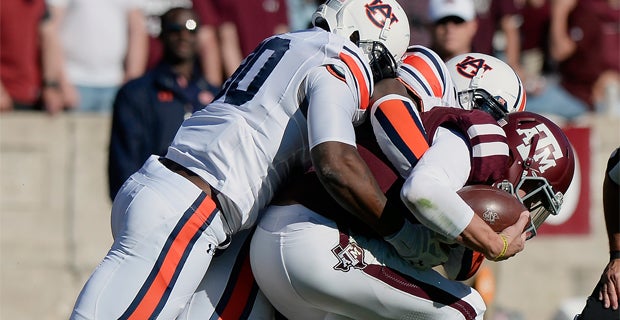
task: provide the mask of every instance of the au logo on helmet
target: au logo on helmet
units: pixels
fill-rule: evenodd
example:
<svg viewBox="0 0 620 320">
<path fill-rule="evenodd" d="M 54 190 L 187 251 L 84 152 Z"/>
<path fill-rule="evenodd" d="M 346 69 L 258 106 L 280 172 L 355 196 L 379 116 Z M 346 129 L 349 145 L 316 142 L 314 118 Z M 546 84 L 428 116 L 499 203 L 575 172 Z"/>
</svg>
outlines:
<svg viewBox="0 0 620 320">
<path fill-rule="evenodd" d="M 463 61 L 459 62 L 456 66 L 458 73 L 467 78 L 472 78 L 477 75 L 479 70 L 483 69 L 486 71 L 494 69 L 487 64 L 485 60 L 480 58 L 475 58 L 471 56 L 467 56 Z"/>
<path fill-rule="evenodd" d="M 365 5 L 366 9 L 366 14 L 373 24 L 380 28 L 384 27 L 389 17 L 390 26 L 400 20 L 394 15 L 393 10 L 391 5 L 383 3 L 381 0 L 375 0 L 370 3 Z"/>
</svg>

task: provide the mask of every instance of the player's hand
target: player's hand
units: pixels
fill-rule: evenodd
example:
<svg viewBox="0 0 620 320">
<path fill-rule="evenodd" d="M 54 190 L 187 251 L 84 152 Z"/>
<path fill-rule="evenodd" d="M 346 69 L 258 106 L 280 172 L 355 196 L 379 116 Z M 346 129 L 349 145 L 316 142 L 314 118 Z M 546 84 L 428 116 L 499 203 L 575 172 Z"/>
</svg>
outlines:
<svg viewBox="0 0 620 320">
<path fill-rule="evenodd" d="M 414 267 L 421 270 L 426 270 L 443 263 L 448 259 L 449 246 L 441 241 L 436 232 L 433 231 L 421 224 L 413 224 L 409 222 L 405 222 L 405 224 L 401 230 L 394 235 L 385 237 L 385 240 L 393 246 L 400 257 L 404 259 Z"/>
<path fill-rule="evenodd" d="M 527 238 L 527 233 L 523 231 L 529 221 L 530 215 L 530 211 L 523 211 L 520 216 L 516 223 L 506 228 L 500 232 L 500 237 L 502 237 L 505 242 L 504 245 L 507 248 L 501 252 L 499 256 L 493 257 L 489 257 L 495 261 L 500 261 L 505 260 L 511 257 L 524 250 L 525 246 L 525 242 Z"/>
<path fill-rule="evenodd" d="M 605 308 L 610 308 L 617 310 L 619 305 L 620 293 L 620 259 L 612 259 L 607 265 L 601 277 L 601 283 L 600 290 L 598 293 L 598 299 L 602 301 Z"/>
</svg>

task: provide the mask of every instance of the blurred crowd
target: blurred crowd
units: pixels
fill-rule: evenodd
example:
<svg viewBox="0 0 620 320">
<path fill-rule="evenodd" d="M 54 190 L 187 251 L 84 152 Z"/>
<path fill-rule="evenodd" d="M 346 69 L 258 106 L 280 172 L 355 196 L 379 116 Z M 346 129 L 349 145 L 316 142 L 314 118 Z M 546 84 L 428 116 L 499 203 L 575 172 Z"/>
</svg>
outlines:
<svg viewBox="0 0 620 320">
<path fill-rule="evenodd" d="M 63 111 L 111 113 L 118 92 L 122 86 L 157 66 L 163 59 L 161 15 L 173 7 L 191 8 L 195 13 L 195 58 L 203 78 L 216 89 L 232 74 L 243 58 L 264 38 L 272 34 L 307 28 L 313 12 L 322 0 L 110 0 L 104 1 L 70 0 L 17 0 L 1 2 L 0 10 L 0 111 L 21 110 L 41 110 L 53 115 Z M 411 42 L 431 47 L 445 59 L 464 52 L 473 51 L 495 55 L 508 63 L 519 73 L 527 88 L 528 110 L 557 116 L 570 122 L 590 113 L 601 112 L 620 116 L 620 0 L 425 0 L 421 1 L 400 1 L 409 15 L 412 33 Z"/>
</svg>

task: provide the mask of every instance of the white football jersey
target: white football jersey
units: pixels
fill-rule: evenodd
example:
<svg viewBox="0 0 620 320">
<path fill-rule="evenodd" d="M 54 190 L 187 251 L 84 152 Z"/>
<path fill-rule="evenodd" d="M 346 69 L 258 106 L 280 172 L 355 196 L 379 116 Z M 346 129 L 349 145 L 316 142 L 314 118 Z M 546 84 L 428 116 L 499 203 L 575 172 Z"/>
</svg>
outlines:
<svg viewBox="0 0 620 320">
<path fill-rule="evenodd" d="M 317 28 L 277 35 L 264 40 L 242 63 L 235 73 L 227 80 L 215 101 L 196 113 L 184 122 L 168 150 L 166 157 L 192 170 L 220 192 L 218 197 L 231 231 L 247 228 L 255 222 L 259 211 L 269 203 L 277 189 L 293 169 L 310 166 L 309 149 L 324 141 L 337 141 L 355 145 L 355 137 L 352 124 L 361 118 L 373 89 L 372 75 L 367 58 L 360 49 L 347 39 Z"/>
</svg>

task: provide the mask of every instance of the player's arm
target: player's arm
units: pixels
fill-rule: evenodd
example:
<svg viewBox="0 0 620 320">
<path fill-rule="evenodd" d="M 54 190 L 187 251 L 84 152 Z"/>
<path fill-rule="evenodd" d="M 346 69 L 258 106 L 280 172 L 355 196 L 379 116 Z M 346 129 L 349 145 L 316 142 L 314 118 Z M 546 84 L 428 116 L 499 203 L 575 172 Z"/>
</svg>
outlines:
<svg viewBox="0 0 620 320">
<path fill-rule="evenodd" d="M 456 192 L 466 183 L 470 170 L 470 152 L 467 144 L 462 137 L 454 132 L 444 128 L 439 128 L 433 144 L 416 165 L 407 179 L 401 193 L 402 199 L 418 220 L 442 235 L 472 249 L 480 252 L 490 259 L 504 259 L 510 257 L 524 249 L 525 235 L 522 231 L 525 226 L 528 216 L 526 211 L 516 224 L 497 234 L 479 217 L 471 209 Z"/>
<path fill-rule="evenodd" d="M 391 212 L 385 196 L 365 163 L 361 158 L 356 148 L 353 120 L 355 119 L 357 102 L 351 88 L 342 80 L 332 74 L 325 68 L 320 68 L 311 73 L 306 80 L 306 93 L 309 104 L 307 118 L 309 126 L 309 137 L 312 162 L 319 178 L 326 189 L 339 204 L 374 229 L 379 235 L 386 235 L 396 232 L 403 224 L 404 219 L 401 213 Z"/>
<path fill-rule="evenodd" d="M 618 148 L 611 156 L 608 162 L 605 176 L 603 184 L 603 204 L 604 214 L 610 249 L 610 260 L 603 273 L 601 279 L 603 283 L 598 298 L 603 301 L 604 306 L 613 308 L 614 310 L 618 309 L 620 297 L 620 203 L 617 198 L 620 193 L 620 167 L 619 160 L 620 156 Z"/>
</svg>

